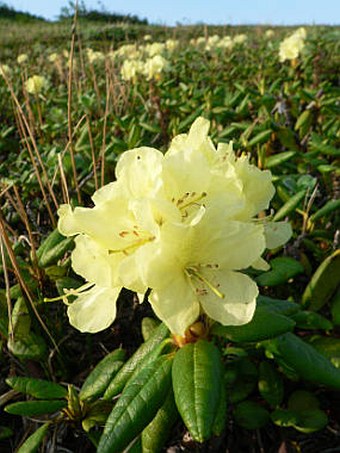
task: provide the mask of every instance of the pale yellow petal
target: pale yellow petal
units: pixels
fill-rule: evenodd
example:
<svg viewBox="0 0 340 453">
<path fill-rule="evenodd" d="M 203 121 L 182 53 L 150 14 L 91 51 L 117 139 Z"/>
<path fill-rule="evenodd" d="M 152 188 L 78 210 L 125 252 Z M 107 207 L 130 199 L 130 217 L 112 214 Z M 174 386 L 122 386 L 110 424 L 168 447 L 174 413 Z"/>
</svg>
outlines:
<svg viewBox="0 0 340 453">
<path fill-rule="evenodd" d="M 179 335 L 184 335 L 186 329 L 197 320 L 200 313 L 200 307 L 195 295 L 187 279 L 182 276 L 178 276 L 166 286 L 152 290 L 149 297 L 149 300 L 155 313 L 168 327 L 172 333 Z"/>
<path fill-rule="evenodd" d="M 96 242 L 89 237 L 84 235 L 78 235 L 75 240 L 76 246 L 71 255 L 73 270 L 88 281 L 102 287 L 111 287 L 119 285 L 118 267 L 119 263 L 125 257 L 121 254 L 110 254 L 107 250 L 103 248 Z"/>
<path fill-rule="evenodd" d="M 161 192 L 163 182 L 161 177 L 162 171 L 162 164 L 164 157 L 162 153 L 154 148 L 144 147 L 134 149 L 124 152 L 121 156 L 116 167 L 116 175 L 118 180 L 124 183 L 126 189 L 130 196 L 138 198 L 151 196 L 155 196 L 160 190 Z"/>
<path fill-rule="evenodd" d="M 292 234 L 292 228 L 289 222 L 269 222 L 264 225 L 264 230 L 266 242 L 266 247 L 269 249 L 273 249 L 279 247 L 283 245 L 291 238 Z"/>
<path fill-rule="evenodd" d="M 256 306 L 256 299 L 258 295 L 258 290 L 257 286 L 253 280 L 247 276 L 241 273 L 229 271 L 205 272 L 204 276 L 216 287 L 223 297 L 218 296 L 205 285 L 203 283 L 197 284 L 199 296 L 199 301 L 203 309 L 209 317 L 223 325 L 242 325 L 247 323 L 252 319 Z"/>
<path fill-rule="evenodd" d="M 68 306 L 67 312 L 69 319 L 71 325 L 82 332 L 95 333 L 105 329 L 111 325 L 116 316 L 116 302 L 121 288 L 103 288 L 95 286 L 90 290 L 80 294 L 72 304 Z"/>
<path fill-rule="evenodd" d="M 225 221 L 222 216 L 210 216 L 209 211 L 195 228 L 195 238 L 192 243 L 192 249 L 191 254 L 193 263 L 204 263 L 217 264 L 231 270 L 244 269 L 248 267 L 261 256 L 265 248 L 265 242 L 263 226 L 259 224 L 238 222 L 229 220 Z"/>
</svg>

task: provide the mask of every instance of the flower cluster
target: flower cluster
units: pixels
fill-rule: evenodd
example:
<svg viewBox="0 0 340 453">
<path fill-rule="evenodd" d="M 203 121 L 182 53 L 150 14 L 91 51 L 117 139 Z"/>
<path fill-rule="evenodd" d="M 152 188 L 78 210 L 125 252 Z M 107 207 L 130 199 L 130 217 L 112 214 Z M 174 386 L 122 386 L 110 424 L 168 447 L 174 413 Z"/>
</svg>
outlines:
<svg viewBox="0 0 340 453">
<path fill-rule="evenodd" d="M 25 87 L 28 93 L 37 95 L 38 94 L 39 94 L 48 88 L 48 82 L 47 80 L 44 76 L 34 75 L 33 76 L 27 79 L 25 83 Z"/>
<path fill-rule="evenodd" d="M 250 321 L 254 313 L 258 291 L 256 283 L 242 271 L 250 267 L 263 269 L 269 266 L 261 257 L 266 248 L 275 248 L 285 243 L 291 235 L 290 225 L 284 222 L 275 223 L 257 215 L 268 207 L 274 192 L 270 171 L 262 171 L 250 163 L 247 155 L 236 158 L 231 145 L 219 144 L 217 150 L 208 135 L 209 122 L 200 116 L 192 125 L 189 133 L 176 136 L 165 154 L 153 148 L 141 147 L 123 153 L 116 166 L 116 180 L 95 192 L 93 196 L 94 208 L 63 206 L 59 208 L 59 231 L 66 236 L 75 236 L 76 247 L 72 253 L 73 270 L 88 282 L 78 290 L 71 290 L 70 294 L 77 296 L 75 301 L 67 306 L 70 323 L 81 331 L 96 332 L 106 328 L 114 321 L 116 314 L 116 303 L 120 290 L 124 287 L 136 292 L 141 303 L 150 288 L 149 300 L 156 314 L 174 334 L 183 335 L 188 327 L 203 315 L 224 325 L 240 325 Z"/>
<path fill-rule="evenodd" d="M 283 40 L 280 44 L 279 52 L 279 56 L 280 62 L 284 62 L 286 60 L 293 60 L 297 58 L 301 52 L 304 47 L 305 43 L 304 41 L 306 37 L 306 31 L 302 26 L 292 34 Z"/>
<path fill-rule="evenodd" d="M 240 45 L 245 43 L 247 39 L 247 35 L 243 34 L 238 34 L 233 37 L 227 36 L 221 37 L 216 34 L 205 38 L 207 37 L 200 37 L 196 39 L 191 39 L 190 44 L 209 52 L 220 49 L 227 49 L 231 50 L 235 45 Z"/>
</svg>

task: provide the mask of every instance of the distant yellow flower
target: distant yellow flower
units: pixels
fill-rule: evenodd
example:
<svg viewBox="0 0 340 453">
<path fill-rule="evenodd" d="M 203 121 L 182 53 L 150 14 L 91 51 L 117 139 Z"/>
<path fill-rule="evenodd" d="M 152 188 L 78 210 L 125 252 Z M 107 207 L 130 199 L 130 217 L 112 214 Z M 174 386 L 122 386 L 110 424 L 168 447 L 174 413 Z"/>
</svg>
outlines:
<svg viewBox="0 0 340 453">
<path fill-rule="evenodd" d="M 39 94 L 43 91 L 47 89 L 48 85 L 48 81 L 47 80 L 44 76 L 34 75 L 26 80 L 25 85 L 25 87 L 28 93 L 33 94 Z"/>
<path fill-rule="evenodd" d="M 142 73 L 144 68 L 144 63 L 140 60 L 125 60 L 123 63 L 121 70 L 121 75 L 124 81 L 136 81 L 138 74 Z"/>
<path fill-rule="evenodd" d="M 306 36 L 306 32 L 304 28 L 300 28 L 294 32 L 294 33 L 283 40 L 280 44 L 279 52 L 279 56 L 280 62 L 284 62 L 286 60 L 293 60 L 297 58 L 303 49 L 305 44 L 304 40 Z"/>
<path fill-rule="evenodd" d="M 52 63 L 58 62 L 57 61 L 61 58 L 59 54 L 57 53 L 53 53 L 48 56 L 48 60 Z"/>
<path fill-rule="evenodd" d="M 169 39 L 165 42 L 165 46 L 168 51 L 173 51 L 178 47 L 179 43 L 179 41 L 177 40 Z"/>
<path fill-rule="evenodd" d="M 236 44 L 242 44 L 248 39 L 246 34 L 238 34 L 234 36 L 233 41 Z"/>
<path fill-rule="evenodd" d="M 94 63 L 103 61 L 105 59 L 105 55 L 102 52 L 98 51 L 94 51 L 93 49 L 89 48 L 86 49 L 86 54 L 88 59 L 90 63 Z"/>
<path fill-rule="evenodd" d="M 267 31 L 266 29 L 265 36 L 267 38 L 272 38 L 275 34 L 274 30 L 270 29 L 268 29 Z"/>
<path fill-rule="evenodd" d="M 0 75 L 3 76 L 9 76 L 11 74 L 12 70 L 9 65 L 4 64 L 0 64 Z"/>
<path fill-rule="evenodd" d="M 153 57 L 146 60 L 144 64 L 144 67 L 143 72 L 146 77 L 147 80 L 158 78 L 163 71 L 167 69 L 168 65 L 168 61 L 163 57 L 160 55 L 154 55 Z"/>
<path fill-rule="evenodd" d="M 22 64 L 28 61 L 28 55 L 26 54 L 20 54 L 17 58 L 17 62 L 20 64 Z"/>
<path fill-rule="evenodd" d="M 144 46 L 144 51 L 149 57 L 153 57 L 158 55 L 165 51 L 166 46 L 165 43 L 157 42 L 152 42 L 154 43 L 149 43 Z"/>
</svg>

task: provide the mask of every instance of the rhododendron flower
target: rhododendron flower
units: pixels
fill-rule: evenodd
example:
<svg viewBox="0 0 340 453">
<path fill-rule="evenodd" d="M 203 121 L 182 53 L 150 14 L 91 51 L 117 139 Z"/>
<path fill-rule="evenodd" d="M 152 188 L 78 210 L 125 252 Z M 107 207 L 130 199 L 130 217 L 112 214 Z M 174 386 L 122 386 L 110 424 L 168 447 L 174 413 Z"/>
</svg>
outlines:
<svg viewBox="0 0 340 453">
<path fill-rule="evenodd" d="M 144 67 L 143 72 L 146 77 L 147 81 L 155 78 L 159 78 L 160 74 L 168 67 L 168 62 L 165 58 L 160 55 L 154 55 L 153 57 L 146 60 L 144 64 Z"/>
<path fill-rule="evenodd" d="M 144 67 L 144 63 L 140 60 L 124 60 L 121 70 L 121 75 L 124 81 L 130 81 L 130 80 L 135 82 L 137 78 L 137 75 L 143 72 Z"/>
<path fill-rule="evenodd" d="M 301 52 L 305 45 L 304 40 L 306 37 L 306 33 L 305 29 L 301 27 L 297 30 L 291 35 L 284 39 L 280 44 L 279 52 L 279 56 L 280 62 L 284 62 L 286 60 L 293 60 L 297 58 Z"/>
<path fill-rule="evenodd" d="M 39 94 L 43 91 L 47 89 L 48 85 L 48 81 L 47 80 L 44 76 L 34 75 L 33 76 L 27 79 L 25 83 L 25 87 L 28 93 L 33 94 Z"/>
<path fill-rule="evenodd" d="M 165 154 L 153 148 L 141 147 L 123 153 L 116 166 L 116 181 L 101 188 L 93 196 L 94 208 L 73 208 L 63 204 L 59 209 L 59 230 L 66 236 L 76 235 L 76 246 L 72 254 L 72 265 L 75 271 L 87 281 L 84 287 L 70 292 L 78 298 L 67 308 L 71 324 L 83 331 L 96 332 L 109 326 L 116 316 L 116 301 L 122 286 L 135 291 L 142 302 L 148 288 L 151 289 L 149 300 L 157 316 L 176 334 L 183 335 L 186 330 L 201 314 L 224 325 L 241 325 L 250 321 L 256 308 L 257 286 L 244 271 L 248 268 L 267 269 L 268 265 L 261 256 L 266 248 L 276 248 L 284 244 L 292 234 L 289 224 L 282 222 L 274 223 L 265 218 L 255 217 L 268 207 L 274 192 L 270 171 L 262 171 L 252 165 L 246 155 L 236 158 L 231 145 L 221 144 L 216 149 L 208 134 L 209 122 L 203 118 L 198 118 L 187 133 L 176 136 Z"/>
<path fill-rule="evenodd" d="M 28 55 L 26 54 L 20 54 L 19 56 L 18 54 L 17 61 L 20 64 L 22 64 L 28 61 Z"/>
</svg>

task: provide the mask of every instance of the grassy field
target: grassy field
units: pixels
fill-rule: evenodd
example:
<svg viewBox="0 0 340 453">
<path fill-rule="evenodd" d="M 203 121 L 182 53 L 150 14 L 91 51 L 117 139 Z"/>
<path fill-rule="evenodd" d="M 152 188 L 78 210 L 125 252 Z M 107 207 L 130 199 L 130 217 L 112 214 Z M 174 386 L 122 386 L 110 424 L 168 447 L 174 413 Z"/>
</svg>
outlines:
<svg viewBox="0 0 340 453">
<path fill-rule="evenodd" d="M 248 271 L 261 290 L 259 304 L 267 317 L 252 324 L 241 334 L 227 332 L 213 339 L 222 356 L 227 406 L 219 433 L 201 444 L 192 439 L 175 408 L 168 432 L 162 427 L 159 447 L 142 447 L 138 431 L 136 443 L 124 451 L 277 452 L 338 452 L 340 437 L 339 391 L 340 385 L 340 329 L 339 180 L 340 108 L 339 103 L 340 27 L 307 26 L 304 46 L 296 59 L 279 61 L 279 44 L 296 29 L 279 27 L 179 27 L 108 25 L 80 22 L 75 29 L 70 22 L 22 24 L 0 21 L 0 112 L 1 268 L 0 313 L 0 405 L 8 408 L 0 414 L 0 451 L 15 451 L 39 426 L 41 430 L 32 442 L 39 451 L 94 452 L 113 403 L 102 399 L 105 388 L 94 398 L 79 400 L 79 391 L 95 365 L 111 351 L 123 347 L 128 358 L 148 336 L 141 324 L 155 327 L 155 317 L 148 302 L 139 305 L 135 295 L 125 289 L 118 300 L 118 316 L 112 326 L 97 334 L 80 333 L 69 324 L 63 301 L 43 302 L 63 294 L 63 288 L 76 288 L 85 282 L 70 267 L 74 241 L 56 234 L 58 205 L 69 202 L 74 206 L 93 206 L 91 196 L 96 189 L 114 180 L 116 163 L 124 151 L 147 145 L 165 152 L 174 136 L 188 132 L 195 119 L 202 116 L 212 123 L 209 134 L 215 144 L 232 142 L 237 157 L 247 152 L 254 166 L 271 171 L 276 191 L 269 211 L 260 215 L 289 221 L 294 233 L 287 245 L 265 252 L 271 271 Z M 37 379 L 43 379 L 53 386 L 44 392 Z M 29 378 L 31 383 L 14 383 L 15 376 Z M 278 315 L 279 329 L 267 334 Z M 267 307 L 275 304 L 274 314 Z"/>
</svg>

